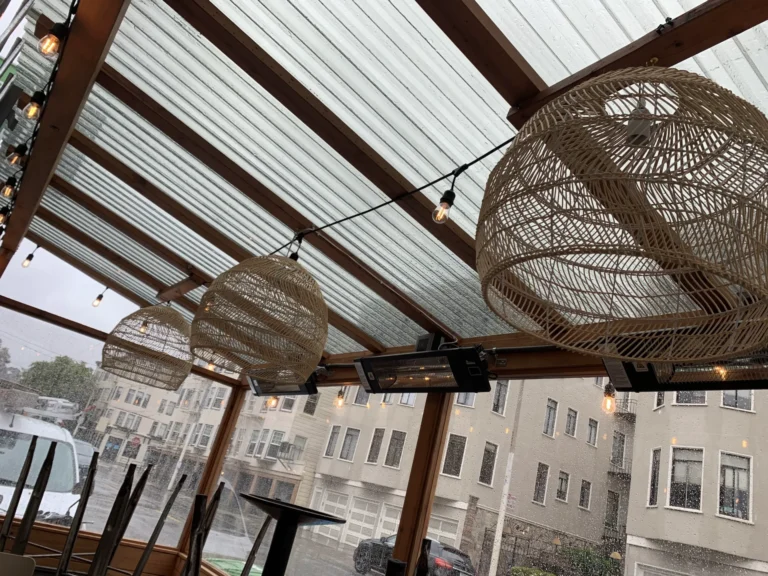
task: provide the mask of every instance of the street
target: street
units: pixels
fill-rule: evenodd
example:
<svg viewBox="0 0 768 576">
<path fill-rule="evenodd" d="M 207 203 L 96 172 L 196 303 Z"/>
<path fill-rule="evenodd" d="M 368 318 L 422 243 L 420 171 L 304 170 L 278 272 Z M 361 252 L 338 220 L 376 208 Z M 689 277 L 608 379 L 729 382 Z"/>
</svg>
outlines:
<svg viewBox="0 0 768 576">
<path fill-rule="evenodd" d="M 255 537 L 264 519 L 263 515 L 246 502 L 240 500 L 240 508 L 230 490 L 226 488 L 204 550 L 204 558 L 225 558 L 245 560 Z M 302 529 L 297 536 L 287 574 L 311 574 L 315 576 L 355 576 L 352 558 L 353 548 L 315 535 L 308 529 Z M 125 473 L 123 466 L 100 462 L 95 488 L 87 507 L 84 520 L 84 530 L 102 532 Z M 126 532 L 126 538 L 147 540 L 154 529 L 169 493 L 166 482 L 148 483 Z M 158 541 L 159 545 L 176 546 L 192 503 L 194 492 L 190 489 L 180 493 L 166 521 Z M 263 566 L 271 540 L 274 527 L 274 522 L 264 540 L 255 561 L 256 566 Z"/>
</svg>

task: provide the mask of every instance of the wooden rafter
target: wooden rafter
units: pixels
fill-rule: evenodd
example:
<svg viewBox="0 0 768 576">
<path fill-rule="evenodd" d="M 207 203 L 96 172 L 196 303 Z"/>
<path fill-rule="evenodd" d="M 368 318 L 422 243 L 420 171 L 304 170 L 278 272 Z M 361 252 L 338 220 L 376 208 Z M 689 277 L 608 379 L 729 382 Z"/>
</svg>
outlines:
<svg viewBox="0 0 768 576">
<path fill-rule="evenodd" d="M 161 209 L 192 230 L 237 261 L 242 261 L 253 256 L 250 252 L 213 226 L 205 219 L 188 209 L 105 150 L 78 131 L 74 130 L 69 142 L 73 147 L 132 188 Z M 334 311 L 329 309 L 329 322 L 346 335 L 371 351 L 377 352 L 386 349 L 382 344 Z"/>
<path fill-rule="evenodd" d="M 129 0 L 80 0 L 77 17 L 73 20 L 59 65 L 56 79 L 41 119 L 38 134 L 21 182 L 15 207 L 0 248 L 0 277 L 4 272 L 9 262 L 25 235 L 72 132 L 100 68 L 129 4 Z"/>
<path fill-rule="evenodd" d="M 521 93 L 512 99 L 506 99 L 513 106 L 508 115 L 509 121 L 518 128 L 540 108 L 548 102 L 586 80 L 612 70 L 645 65 L 654 58 L 658 59 L 657 65 L 670 67 L 768 20 L 768 3 L 764 0 L 708 0 L 672 20 L 671 24 L 647 34 L 590 66 L 554 85 L 543 90 L 531 98 Z"/>
</svg>

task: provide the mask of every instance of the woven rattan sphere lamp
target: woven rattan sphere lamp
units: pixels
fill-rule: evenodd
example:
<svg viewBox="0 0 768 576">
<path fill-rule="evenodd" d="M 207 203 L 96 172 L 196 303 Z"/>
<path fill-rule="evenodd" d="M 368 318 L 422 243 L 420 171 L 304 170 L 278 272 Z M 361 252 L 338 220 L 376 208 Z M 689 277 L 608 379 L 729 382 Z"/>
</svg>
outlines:
<svg viewBox="0 0 768 576">
<path fill-rule="evenodd" d="M 158 388 L 175 391 L 179 388 L 191 371 L 193 359 L 190 349 L 190 325 L 179 312 L 167 306 L 153 306 L 138 310 L 121 320 L 107 337 L 102 353 L 102 369 L 118 376 L 137 382 Z"/>
<path fill-rule="evenodd" d="M 195 356 L 227 370 L 246 373 L 260 381 L 276 384 L 304 384 L 315 369 L 322 356 L 328 334 L 328 311 L 317 281 L 297 262 L 284 256 L 270 255 L 246 260 L 220 275 L 211 285 L 204 295 L 192 325 L 191 349 Z"/>
<path fill-rule="evenodd" d="M 685 362 L 724 359 L 765 345 L 768 335 L 768 120 L 757 108 L 706 78 L 680 70 L 646 67 L 611 72 L 587 81 L 544 106 L 528 121 L 489 177 L 476 233 L 477 267 L 485 300 L 492 310 L 512 325 L 562 347 L 587 353 L 629 360 Z M 520 322 L 520 311 L 537 322 L 537 330 Z"/>
</svg>

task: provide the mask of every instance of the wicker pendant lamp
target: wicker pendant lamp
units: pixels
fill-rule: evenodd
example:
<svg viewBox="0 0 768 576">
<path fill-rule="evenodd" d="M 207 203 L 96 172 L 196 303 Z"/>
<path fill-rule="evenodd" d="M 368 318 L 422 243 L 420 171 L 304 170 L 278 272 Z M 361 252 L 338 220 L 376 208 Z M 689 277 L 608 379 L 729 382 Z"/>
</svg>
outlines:
<svg viewBox="0 0 768 576">
<path fill-rule="evenodd" d="M 281 384 L 304 384 L 315 369 L 322 356 L 328 333 L 328 311 L 319 287 L 314 279 L 298 262 L 282 256 L 272 255 L 247 259 L 220 275 L 211 285 L 204 295 L 192 325 L 191 347 L 193 354 L 204 361 L 234 372 L 243 372 L 264 383 Z"/>
<path fill-rule="evenodd" d="M 137 382 L 158 388 L 175 391 L 179 388 L 191 371 L 193 358 L 189 348 L 190 332 L 190 325 L 179 312 L 167 306 L 153 306 L 138 310 L 121 320 L 108 336 L 102 354 L 102 369 L 118 376 Z"/>
<path fill-rule="evenodd" d="M 729 358 L 765 345 L 768 337 L 768 122 L 759 109 L 705 78 L 680 70 L 646 67 L 611 72 L 587 81 L 544 106 L 529 120 L 489 177 L 476 233 L 477 265 L 484 298 L 491 309 L 512 325 L 568 349 L 627 360 L 688 362 Z M 520 321 L 521 312 L 536 321 L 538 328 Z"/>
</svg>

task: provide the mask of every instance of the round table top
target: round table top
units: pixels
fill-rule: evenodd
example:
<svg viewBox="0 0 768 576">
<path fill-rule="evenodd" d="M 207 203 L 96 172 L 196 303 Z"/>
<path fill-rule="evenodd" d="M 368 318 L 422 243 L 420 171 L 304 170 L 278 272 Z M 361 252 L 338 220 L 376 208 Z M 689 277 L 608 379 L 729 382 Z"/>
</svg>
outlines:
<svg viewBox="0 0 768 576">
<path fill-rule="evenodd" d="M 242 493 L 240 495 L 247 501 L 257 506 L 264 512 L 278 521 L 284 516 L 287 521 L 289 517 L 299 525 L 344 524 L 346 520 L 338 517 L 323 513 L 319 511 L 275 499 Z"/>
</svg>

